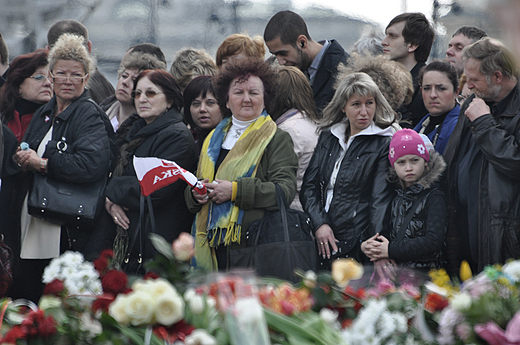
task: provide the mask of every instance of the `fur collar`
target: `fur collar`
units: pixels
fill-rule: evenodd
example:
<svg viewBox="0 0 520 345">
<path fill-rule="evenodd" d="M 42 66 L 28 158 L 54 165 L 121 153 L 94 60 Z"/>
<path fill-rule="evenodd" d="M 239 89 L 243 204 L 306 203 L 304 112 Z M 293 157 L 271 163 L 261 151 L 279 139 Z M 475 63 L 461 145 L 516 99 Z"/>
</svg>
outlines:
<svg viewBox="0 0 520 345">
<path fill-rule="evenodd" d="M 439 181 L 443 173 L 446 168 L 446 164 L 442 156 L 437 152 L 433 150 L 430 150 L 429 170 L 414 184 L 422 185 L 423 189 L 427 189 L 431 187 L 434 183 Z M 396 173 L 395 169 L 391 166 L 387 179 L 389 182 L 396 183 L 400 183 Z"/>
</svg>

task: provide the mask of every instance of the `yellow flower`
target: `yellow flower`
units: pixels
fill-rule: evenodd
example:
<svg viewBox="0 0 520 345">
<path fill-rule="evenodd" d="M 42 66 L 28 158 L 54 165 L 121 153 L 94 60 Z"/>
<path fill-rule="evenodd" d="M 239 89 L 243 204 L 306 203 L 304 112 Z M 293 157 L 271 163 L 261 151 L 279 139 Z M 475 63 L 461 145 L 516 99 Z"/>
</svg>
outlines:
<svg viewBox="0 0 520 345">
<path fill-rule="evenodd" d="M 342 259 L 338 259 L 333 261 L 332 266 L 332 277 L 337 284 L 341 287 L 347 286 L 350 280 L 354 280 L 358 279 L 362 277 L 364 272 L 363 266 L 353 259 L 344 258 Z"/>
<path fill-rule="evenodd" d="M 463 260 L 460 267 L 460 277 L 463 282 L 471 278 L 472 278 L 472 272 L 469 263 L 465 260 Z"/>
</svg>

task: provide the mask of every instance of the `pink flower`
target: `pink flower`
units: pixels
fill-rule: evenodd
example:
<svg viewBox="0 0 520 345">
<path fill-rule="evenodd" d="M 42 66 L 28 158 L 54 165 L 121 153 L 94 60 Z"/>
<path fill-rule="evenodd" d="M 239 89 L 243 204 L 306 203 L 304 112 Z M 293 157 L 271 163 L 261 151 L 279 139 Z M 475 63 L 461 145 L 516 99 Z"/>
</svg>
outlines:
<svg viewBox="0 0 520 345">
<path fill-rule="evenodd" d="M 420 298 L 421 294 L 418 288 L 415 286 L 409 283 L 406 283 L 401 286 L 403 290 L 407 292 L 412 298 Z"/>
<path fill-rule="evenodd" d="M 471 335 L 471 326 L 466 322 L 465 322 L 456 326 L 456 333 L 460 339 L 464 340 L 462 341 L 467 341 Z"/>
<path fill-rule="evenodd" d="M 194 255 L 194 238 L 189 234 L 185 232 L 182 232 L 177 239 L 173 242 L 172 246 L 172 250 L 176 259 L 180 261 L 187 261 L 191 259 Z"/>
<path fill-rule="evenodd" d="M 509 322 L 507 326 L 505 331 L 501 329 L 498 325 L 493 322 L 489 322 L 485 324 L 479 324 L 474 327 L 475 332 L 482 338 L 487 341 L 491 345 L 520 345 L 520 312 L 517 312 L 513 318 Z"/>
<path fill-rule="evenodd" d="M 381 293 L 379 294 L 384 294 L 392 291 L 395 289 L 395 285 L 389 280 L 385 279 L 381 280 L 380 280 L 377 286 L 377 290 Z"/>
</svg>

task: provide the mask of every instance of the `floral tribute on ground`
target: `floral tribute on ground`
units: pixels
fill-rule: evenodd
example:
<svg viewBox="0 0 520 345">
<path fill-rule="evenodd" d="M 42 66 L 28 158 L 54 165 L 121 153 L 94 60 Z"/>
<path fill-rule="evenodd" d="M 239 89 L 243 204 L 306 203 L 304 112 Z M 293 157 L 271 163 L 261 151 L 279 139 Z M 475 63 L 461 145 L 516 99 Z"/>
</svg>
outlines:
<svg viewBox="0 0 520 345">
<path fill-rule="evenodd" d="M 295 272 L 302 278 L 298 285 L 277 279 L 259 278 L 251 271 L 237 271 L 224 274 L 210 274 L 190 268 L 189 261 L 193 255 L 193 237 L 183 233 L 172 245 L 156 234 L 151 236 L 158 255 L 146 264 L 148 272 L 144 277 L 128 276 L 117 267 L 112 250 L 104 251 L 94 263 L 86 262 L 80 253 L 68 252 L 50 262 L 42 278 L 47 285 L 38 305 L 28 301 L 3 299 L 0 303 L 0 344 L 136 344 L 140 345 L 187 344 L 283 345 L 328 344 L 493 344 L 520 345 L 520 260 L 487 268 L 474 278 L 467 265 L 462 266 L 460 280 L 450 278 L 444 270 L 431 270 L 428 275 L 398 267 L 390 276 L 380 277 L 373 270 L 350 259 L 341 259 L 334 262 L 331 272 Z"/>
</svg>

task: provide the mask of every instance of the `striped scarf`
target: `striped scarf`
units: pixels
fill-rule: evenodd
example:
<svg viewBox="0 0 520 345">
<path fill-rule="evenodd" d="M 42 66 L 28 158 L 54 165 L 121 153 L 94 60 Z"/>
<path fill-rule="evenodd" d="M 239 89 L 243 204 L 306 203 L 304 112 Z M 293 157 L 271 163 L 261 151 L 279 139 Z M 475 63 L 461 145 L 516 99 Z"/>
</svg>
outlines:
<svg viewBox="0 0 520 345">
<path fill-rule="evenodd" d="M 230 181 L 236 181 L 245 177 L 254 177 L 263 152 L 276 132 L 276 125 L 269 115 L 264 111 L 258 119 L 247 128 L 224 159 L 215 173 L 215 167 L 226 135 L 231 126 L 231 117 L 224 119 L 208 136 L 205 140 L 202 148 L 197 171 L 197 177 L 211 181 L 218 179 Z M 241 227 L 244 211 L 238 208 L 232 200 L 221 204 L 217 204 L 210 201 L 202 206 L 202 209 L 198 212 L 192 227 L 192 234 L 195 238 L 195 252 L 194 265 L 209 270 L 216 270 L 217 266 L 214 248 L 221 244 L 240 243 Z"/>
</svg>

